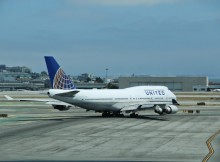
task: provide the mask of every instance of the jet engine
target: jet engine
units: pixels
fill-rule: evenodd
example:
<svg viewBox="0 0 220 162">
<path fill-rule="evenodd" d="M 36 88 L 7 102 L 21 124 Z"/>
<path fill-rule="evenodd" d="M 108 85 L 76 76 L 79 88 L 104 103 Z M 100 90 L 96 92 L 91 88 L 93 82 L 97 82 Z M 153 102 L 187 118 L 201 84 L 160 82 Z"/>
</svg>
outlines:
<svg viewBox="0 0 220 162">
<path fill-rule="evenodd" d="M 173 105 L 169 105 L 169 106 L 164 107 L 166 108 L 161 108 L 160 106 L 156 106 L 154 109 L 155 113 L 158 113 L 159 115 L 168 114 L 174 114 L 178 112 L 178 108 L 177 107 Z"/>
<path fill-rule="evenodd" d="M 66 111 L 70 109 L 70 106 L 60 105 L 52 105 L 54 109 L 58 109 L 60 111 Z"/>
<path fill-rule="evenodd" d="M 154 112 L 159 114 L 162 115 L 163 113 L 163 109 L 161 107 L 157 106 L 154 108 Z"/>
<path fill-rule="evenodd" d="M 174 114 L 178 112 L 178 108 L 177 107 L 173 105 L 168 105 L 170 106 L 165 107 L 165 113 L 170 114 Z"/>
</svg>

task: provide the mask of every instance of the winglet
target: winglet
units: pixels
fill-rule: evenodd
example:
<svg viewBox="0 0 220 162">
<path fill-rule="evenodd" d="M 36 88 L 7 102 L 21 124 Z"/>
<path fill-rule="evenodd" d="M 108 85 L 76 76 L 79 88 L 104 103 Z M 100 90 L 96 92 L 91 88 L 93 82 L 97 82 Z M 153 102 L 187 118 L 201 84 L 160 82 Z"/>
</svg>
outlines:
<svg viewBox="0 0 220 162">
<path fill-rule="evenodd" d="M 8 100 L 15 100 L 13 98 L 7 95 L 4 95 L 4 97 Z"/>
<path fill-rule="evenodd" d="M 53 89 L 75 89 L 75 87 L 71 80 L 65 73 L 61 68 L 54 58 L 55 57 L 49 56 L 45 56 L 45 60 L 47 67 L 50 79 L 50 83 L 51 83 Z"/>
</svg>

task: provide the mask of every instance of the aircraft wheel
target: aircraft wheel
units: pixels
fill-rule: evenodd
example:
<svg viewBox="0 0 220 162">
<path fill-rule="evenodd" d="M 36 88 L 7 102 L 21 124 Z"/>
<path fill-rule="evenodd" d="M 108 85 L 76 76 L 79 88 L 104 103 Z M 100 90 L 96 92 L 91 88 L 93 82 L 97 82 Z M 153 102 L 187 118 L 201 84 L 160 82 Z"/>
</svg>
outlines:
<svg viewBox="0 0 220 162">
<path fill-rule="evenodd" d="M 103 112 L 102 115 L 102 117 L 109 117 L 110 115 L 110 113 L 108 112 Z"/>
<path fill-rule="evenodd" d="M 131 118 L 138 117 L 138 114 L 132 113 L 130 115 Z"/>
<path fill-rule="evenodd" d="M 114 112 L 112 113 L 113 117 L 120 117 L 120 112 Z"/>
</svg>

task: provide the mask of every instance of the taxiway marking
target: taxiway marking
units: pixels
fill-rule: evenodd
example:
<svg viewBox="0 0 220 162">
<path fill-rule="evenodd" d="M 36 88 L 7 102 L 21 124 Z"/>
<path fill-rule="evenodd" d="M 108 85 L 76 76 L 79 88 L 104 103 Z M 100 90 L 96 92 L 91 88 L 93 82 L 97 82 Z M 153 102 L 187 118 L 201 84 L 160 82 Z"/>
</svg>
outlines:
<svg viewBox="0 0 220 162">
<path fill-rule="evenodd" d="M 214 153 L 215 152 L 213 147 L 212 146 L 211 142 L 212 142 L 215 137 L 219 134 L 220 134 L 220 130 L 218 131 L 209 138 L 206 142 L 207 146 L 209 150 L 209 152 L 203 160 L 202 162 L 207 162 L 211 157 Z"/>
</svg>

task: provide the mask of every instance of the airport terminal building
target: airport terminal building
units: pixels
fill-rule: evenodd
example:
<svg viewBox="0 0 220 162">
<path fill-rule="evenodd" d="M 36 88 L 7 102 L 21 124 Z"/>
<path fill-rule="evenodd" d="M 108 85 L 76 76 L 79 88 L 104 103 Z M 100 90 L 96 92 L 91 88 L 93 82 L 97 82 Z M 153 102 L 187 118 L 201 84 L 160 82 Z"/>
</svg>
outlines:
<svg viewBox="0 0 220 162">
<path fill-rule="evenodd" d="M 207 76 L 199 77 L 181 76 L 165 77 L 161 77 L 143 76 L 134 76 L 130 77 L 119 77 L 119 89 L 124 88 L 136 86 L 147 85 L 158 85 L 167 86 L 170 90 L 175 91 L 194 91 L 194 88 L 195 86 L 208 87 L 209 83 L 208 77 Z"/>
</svg>

